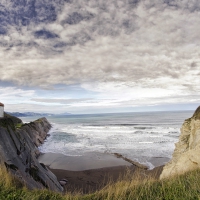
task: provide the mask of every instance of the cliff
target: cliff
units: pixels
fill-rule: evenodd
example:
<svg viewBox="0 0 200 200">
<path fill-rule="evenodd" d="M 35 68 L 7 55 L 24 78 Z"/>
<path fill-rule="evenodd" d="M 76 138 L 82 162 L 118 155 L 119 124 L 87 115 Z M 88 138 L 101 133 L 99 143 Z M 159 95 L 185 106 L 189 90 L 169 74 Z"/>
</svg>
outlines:
<svg viewBox="0 0 200 200">
<path fill-rule="evenodd" d="M 16 117 L 4 112 L 4 118 L 5 118 L 12 121 L 13 124 L 16 124 L 23 123 L 22 120 Z"/>
<path fill-rule="evenodd" d="M 54 174 L 50 171 L 42 164 L 38 163 L 37 157 L 40 153 L 37 147 L 42 144 L 47 136 L 47 134 L 51 127 L 50 123 L 45 118 L 41 118 L 33 122 L 27 124 L 23 124 L 21 120 L 15 117 L 7 115 L 5 117 L 0 119 L 0 158 L 1 164 L 5 165 L 7 169 L 30 189 L 40 189 L 47 188 L 51 190 L 61 192 L 62 188 Z"/>
<path fill-rule="evenodd" d="M 182 174 L 185 172 L 199 168 L 200 168 L 200 116 L 200 106 L 199 106 L 192 117 L 186 120 L 183 124 L 181 128 L 181 135 L 180 135 L 178 143 L 176 143 L 175 151 L 174 152 L 172 158 L 170 162 L 166 164 L 160 177 L 160 179 L 166 178 L 172 176 L 180 174 Z"/>
</svg>

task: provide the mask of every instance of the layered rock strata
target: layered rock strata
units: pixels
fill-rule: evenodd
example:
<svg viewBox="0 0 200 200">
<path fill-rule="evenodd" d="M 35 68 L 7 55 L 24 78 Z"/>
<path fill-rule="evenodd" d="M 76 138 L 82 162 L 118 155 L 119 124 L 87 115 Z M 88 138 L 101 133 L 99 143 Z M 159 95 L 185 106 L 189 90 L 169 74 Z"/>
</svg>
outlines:
<svg viewBox="0 0 200 200">
<path fill-rule="evenodd" d="M 37 147 L 42 144 L 47 136 L 47 134 L 51 127 L 50 123 L 44 118 L 39 119 L 33 122 L 26 124 L 21 124 L 19 120 L 13 121 L 12 117 L 7 116 L 7 117 L 0 119 L 0 158 L 1 164 L 5 165 L 10 172 L 17 177 L 30 189 L 42 189 L 47 188 L 54 191 L 62 192 L 62 188 L 57 180 L 56 176 L 43 165 L 38 162 L 37 157 L 40 153 Z"/>
<path fill-rule="evenodd" d="M 160 179 L 161 179 L 185 173 L 185 172 L 199 168 L 200 168 L 200 106 L 199 106 L 192 117 L 186 120 L 183 124 L 181 128 L 181 135 L 180 135 L 178 143 L 176 143 L 176 147 L 172 158 L 170 162 L 166 164 L 160 177 Z"/>
</svg>

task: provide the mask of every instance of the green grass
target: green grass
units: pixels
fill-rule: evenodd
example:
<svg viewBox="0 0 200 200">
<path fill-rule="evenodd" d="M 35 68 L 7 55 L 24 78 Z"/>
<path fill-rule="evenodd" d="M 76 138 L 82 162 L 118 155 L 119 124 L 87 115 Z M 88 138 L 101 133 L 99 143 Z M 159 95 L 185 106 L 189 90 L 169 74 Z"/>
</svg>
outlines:
<svg viewBox="0 0 200 200">
<path fill-rule="evenodd" d="M 23 123 L 17 123 L 16 125 L 15 123 L 15 128 L 18 129 L 22 127 Z"/>
<path fill-rule="evenodd" d="M 14 178 L 7 172 L 5 168 L 1 167 L 0 170 L 0 200 L 54 200 L 80 200 L 78 199 L 89 200 L 125 200 L 196 200 L 200 199 L 200 170 L 189 172 L 183 175 L 160 181 L 151 179 L 140 180 L 139 178 L 133 177 L 129 174 L 122 180 L 114 184 L 112 183 L 107 186 L 103 189 L 97 192 L 92 194 L 86 195 L 76 194 L 78 195 L 66 194 L 64 195 L 46 190 L 33 190 L 31 191 L 22 186 L 22 185 L 18 180 Z"/>
<path fill-rule="evenodd" d="M 122 200 L 120 199 L 129 200 L 133 199 L 138 200 L 192 200 L 196 200 L 200 199 L 200 169 L 195 171 L 189 172 L 183 175 L 167 179 L 161 181 L 148 179 L 142 180 L 133 179 L 129 181 L 125 180 L 126 181 L 121 181 L 115 184 L 107 186 L 107 187 L 100 191 L 90 195 L 90 199 L 97 200 L 97 199 Z"/>
</svg>

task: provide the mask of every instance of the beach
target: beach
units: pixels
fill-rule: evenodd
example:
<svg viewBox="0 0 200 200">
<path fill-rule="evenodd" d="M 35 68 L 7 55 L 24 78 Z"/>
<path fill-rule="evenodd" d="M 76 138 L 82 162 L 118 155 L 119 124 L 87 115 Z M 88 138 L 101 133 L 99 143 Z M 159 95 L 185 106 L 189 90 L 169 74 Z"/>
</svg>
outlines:
<svg viewBox="0 0 200 200">
<path fill-rule="evenodd" d="M 180 132 L 180 127 L 183 121 L 189 114 L 188 112 L 153 112 L 149 113 L 128 113 L 81 115 L 59 116 L 50 116 L 48 119 L 52 126 L 52 128 L 49 133 L 50 136 L 46 139 L 43 145 L 39 149 L 41 153 L 57 153 L 66 155 L 71 162 L 72 162 L 73 157 L 81 159 L 82 155 L 86 160 L 91 152 L 95 152 L 112 154 L 117 153 L 122 155 L 132 160 L 143 164 L 147 166 L 151 169 L 160 165 L 164 165 L 166 158 L 170 159 L 174 150 L 176 141 L 177 143 Z M 92 158 L 99 163 L 101 159 L 96 159 L 94 155 Z M 108 156 L 106 163 L 113 159 Z M 24 121 L 31 121 L 31 118 L 25 118 Z M 110 166 L 102 166 L 106 168 Z M 93 167 L 98 168 L 98 165 Z"/>
<path fill-rule="evenodd" d="M 182 118 L 188 115 L 188 112 L 156 112 L 154 113 L 131 113 L 109 114 L 82 115 L 62 116 L 55 116 L 49 117 L 52 127 L 50 135 L 39 149 L 41 153 L 39 161 L 49 168 L 56 176 L 59 181 L 66 179 L 67 183 L 64 187 L 65 192 L 80 193 L 87 193 L 94 192 L 101 189 L 110 183 L 115 182 L 123 178 L 123 177 L 133 179 L 138 177 L 142 179 L 150 177 L 158 179 L 164 165 L 170 160 L 176 143 L 178 139 Z"/>
<path fill-rule="evenodd" d="M 151 170 L 148 170 L 147 167 L 136 162 L 133 164 L 124 160 L 124 159 L 118 156 L 109 154 L 102 154 L 93 152 L 83 156 L 66 156 L 62 154 L 48 153 L 42 154 L 39 158 L 39 162 L 45 164 L 56 176 L 59 181 L 66 179 L 68 183 L 64 187 L 64 192 L 76 193 L 78 192 L 84 194 L 94 192 L 103 188 L 110 183 L 114 183 L 123 178 L 129 176 L 129 178 L 135 177 L 143 179 L 148 177 L 151 178 L 158 178 L 162 171 L 163 166 L 158 166 Z M 154 162 L 159 162 L 159 159 L 153 158 L 151 159 L 156 161 Z"/>
</svg>

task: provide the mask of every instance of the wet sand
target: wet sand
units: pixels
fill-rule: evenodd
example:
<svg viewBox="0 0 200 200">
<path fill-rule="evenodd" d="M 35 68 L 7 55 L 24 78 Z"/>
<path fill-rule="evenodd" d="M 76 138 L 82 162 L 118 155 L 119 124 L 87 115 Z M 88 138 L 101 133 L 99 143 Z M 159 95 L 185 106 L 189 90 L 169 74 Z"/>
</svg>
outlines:
<svg viewBox="0 0 200 200">
<path fill-rule="evenodd" d="M 143 165 L 137 166 L 137 163 L 132 164 L 120 157 L 115 156 L 110 154 L 90 153 L 81 157 L 77 156 L 73 157 L 60 154 L 49 153 L 39 156 L 39 162 L 43 163 L 56 175 L 58 180 L 67 179 L 68 181 L 64 187 L 65 191 L 73 193 L 75 192 L 79 192 L 84 194 L 94 192 L 101 189 L 111 182 L 115 182 L 121 178 L 128 174 L 134 178 L 134 175 L 143 179 L 144 178 L 149 177 L 158 178 L 162 171 L 163 166 L 157 167 L 152 170 L 148 170 L 144 169 Z M 150 158 L 156 161 L 154 162 L 158 164 L 159 159 Z M 163 160 L 164 158 L 159 160 Z"/>
<path fill-rule="evenodd" d="M 67 156 L 62 154 L 56 153 L 46 153 L 41 155 L 38 159 L 39 161 L 47 166 L 52 169 L 61 169 L 75 171 L 81 171 L 91 169 L 120 166 L 131 166 L 132 164 L 126 161 L 122 158 L 117 158 L 117 157 L 110 154 L 100 153 L 92 152 L 94 153 L 88 153 L 82 156 Z"/>
<path fill-rule="evenodd" d="M 163 166 L 158 167 L 153 169 L 154 170 L 142 170 L 138 172 L 138 168 L 134 166 L 127 167 L 123 166 L 120 166 L 116 167 L 112 167 L 95 169 L 80 171 L 73 171 L 57 169 L 50 169 L 57 177 L 59 181 L 63 179 L 63 178 L 68 180 L 67 184 L 63 187 L 66 192 L 74 193 L 78 192 L 84 194 L 91 193 L 101 189 L 107 185 L 107 184 L 115 182 L 119 180 L 123 177 L 128 173 L 129 173 L 131 177 L 135 177 L 134 176 L 135 173 L 138 178 L 138 173 L 140 174 L 140 178 L 148 178 L 146 177 L 158 178 L 162 171 L 163 167 Z"/>
</svg>

